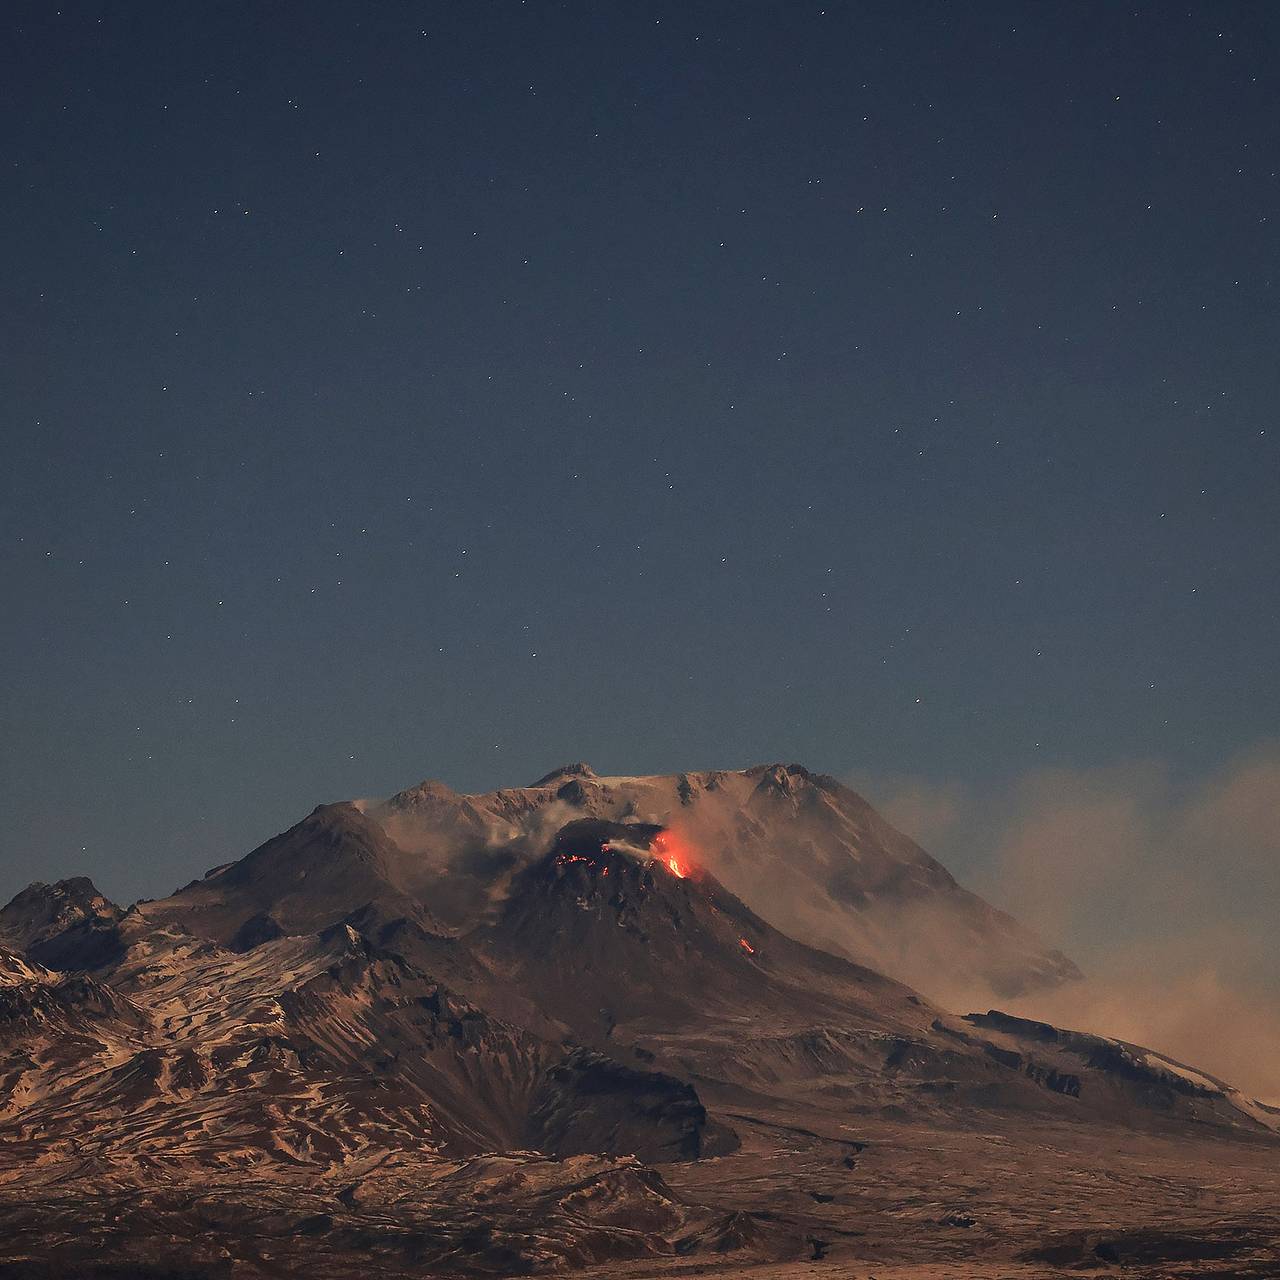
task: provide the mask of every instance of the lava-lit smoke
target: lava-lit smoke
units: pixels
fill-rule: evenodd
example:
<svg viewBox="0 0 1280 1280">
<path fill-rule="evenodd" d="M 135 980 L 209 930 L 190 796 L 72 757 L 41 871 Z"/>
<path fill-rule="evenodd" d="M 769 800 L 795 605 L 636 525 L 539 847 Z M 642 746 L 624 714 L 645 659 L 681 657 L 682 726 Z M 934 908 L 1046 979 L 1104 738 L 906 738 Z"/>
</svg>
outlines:
<svg viewBox="0 0 1280 1280">
<path fill-rule="evenodd" d="M 656 835 L 651 846 L 657 860 L 662 862 L 678 878 L 686 878 L 694 866 L 691 846 L 687 839 L 673 829 L 667 828 Z"/>
</svg>

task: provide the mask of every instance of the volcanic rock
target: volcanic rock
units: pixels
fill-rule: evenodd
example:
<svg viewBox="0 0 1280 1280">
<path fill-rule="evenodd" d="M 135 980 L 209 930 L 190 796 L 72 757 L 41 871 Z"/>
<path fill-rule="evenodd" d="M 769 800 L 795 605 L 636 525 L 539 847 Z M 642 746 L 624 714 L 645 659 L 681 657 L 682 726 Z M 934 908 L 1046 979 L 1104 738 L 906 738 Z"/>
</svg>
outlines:
<svg viewBox="0 0 1280 1280">
<path fill-rule="evenodd" d="M 945 941 L 968 972 L 1066 979 L 1070 968 L 976 897 L 839 783 L 794 765 L 660 778 L 606 778 L 573 764 L 529 787 L 466 797 L 430 782 L 386 801 L 323 805 L 286 832 L 165 899 L 121 910 L 83 879 L 31 886 L 0 911 L 0 1273 L 321 1277 L 520 1273 L 732 1252 L 741 1261 L 937 1257 L 939 1231 L 1010 1262 L 1027 1257 L 1180 1266 L 1222 1256 L 1246 1275 L 1280 1234 L 1266 1207 L 1280 1200 L 1275 1164 L 1280 1112 L 1156 1050 L 994 1011 L 960 1018 L 856 957 L 882 953 L 888 921 L 940 920 L 929 943 L 912 934 L 897 954 L 907 968 Z M 1063 1235 L 1054 1216 L 1068 1196 L 1082 1235 Z M 1250 1233 L 1231 1235 L 1227 1211 L 1250 1215 Z M 1178 1189 L 1178 1232 L 1166 1219 Z"/>
</svg>

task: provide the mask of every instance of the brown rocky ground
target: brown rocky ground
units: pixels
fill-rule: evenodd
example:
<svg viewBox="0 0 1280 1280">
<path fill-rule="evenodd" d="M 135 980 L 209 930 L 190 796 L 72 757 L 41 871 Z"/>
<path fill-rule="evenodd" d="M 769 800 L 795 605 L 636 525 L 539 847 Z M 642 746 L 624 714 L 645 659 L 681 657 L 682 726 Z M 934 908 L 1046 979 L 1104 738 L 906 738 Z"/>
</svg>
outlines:
<svg viewBox="0 0 1280 1280">
<path fill-rule="evenodd" d="M 940 900 L 1029 980 L 1069 972 L 1012 925 L 962 895 L 943 871 L 836 784 L 793 767 L 662 779 L 598 779 L 578 765 L 528 789 L 472 798 L 420 787 L 374 816 L 354 804 L 323 807 L 288 832 L 164 901 L 117 908 L 84 879 L 31 887 L 0 912 L 0 1280 L 298 1280 L 543 1274 L 785 1277 L 1280 1276 L 1280 1115 L 1214 1078 L 1147 1048 L 990 1012 L 958 1018 L 892 977 L 778 929 L 758 888 L 750 904 L 679 844 L 662 805 L 704 809 L 726 842 L 716 861 L 749 886 L 755 873 L 739 860 L 790 847 L 809 895 L 832 865 L 842 893 L 816 914 L 857 924 L 879 897 Z M 449 837 L 460 863 L 418 864 L 399 824 L 404 815 Z"/>
</svg>

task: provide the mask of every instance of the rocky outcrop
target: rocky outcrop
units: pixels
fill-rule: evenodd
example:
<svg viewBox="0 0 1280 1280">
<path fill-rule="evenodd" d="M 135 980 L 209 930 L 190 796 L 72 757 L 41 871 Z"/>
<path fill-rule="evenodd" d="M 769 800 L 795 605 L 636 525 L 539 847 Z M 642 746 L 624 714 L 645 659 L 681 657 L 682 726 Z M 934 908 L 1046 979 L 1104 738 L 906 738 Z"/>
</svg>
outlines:
<svg viewBox="0 0 1280 1280">
<path fill-rule="evenodd" d="M 527 1133 L 530 1146 L 559 1156 L 597 1151 L 626 1152 L 648 1162 L 692 1161 L 705 1154 L 732 1149 L 732 1132 L 722 1126 L 709 1126 L 707 1113 L 692 1085 L 662 1073 L 635 1069 L 597 1052 L 579 1048 L 546 1072 L 533 1098 Z"/>
<path fill-rule="evenodd" d="M 0 911 L 0 937 L 22 951 L 30 958 L 52 969 L 66 970 L 95 969 L 108 965 L 120 955 L 122 946 L 118 925 L 125 912 L 105 897 L 87 877 L 75 877 L 50 884 L 36 882 L 21 892 Z"/>
</svg>

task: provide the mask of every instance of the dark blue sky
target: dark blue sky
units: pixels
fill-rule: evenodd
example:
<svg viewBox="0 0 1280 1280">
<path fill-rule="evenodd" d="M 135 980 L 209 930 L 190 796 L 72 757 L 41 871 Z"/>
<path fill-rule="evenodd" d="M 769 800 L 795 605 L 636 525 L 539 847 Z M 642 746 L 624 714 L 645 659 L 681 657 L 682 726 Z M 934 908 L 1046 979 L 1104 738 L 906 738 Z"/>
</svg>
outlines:
<svg viewBox="0 0 1280 1280">
<path fill-rule="evenodd" d="M 1036 768 L 1155 757 L 1182 771 L 1209 770 L 1280 726 L 1277 459 L 1280 12 L 1270 5 L 700 3 L 612 5 L 496 2 L 446 5 L 11 3 L 3 13 L 3 386 L 1 896 L 30 880 L 88 871 L 113 895 L 158 894 L 284 827 L 321 800 L 391 791 L 431 774 L 467 790 L 527 781 L 568 758 L 631 773 L 797 759 L 830 773 L 909 773 L 981 786 Z"/>
</svg>

